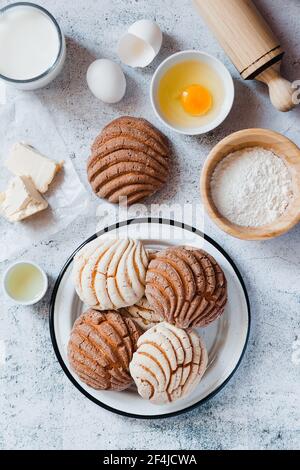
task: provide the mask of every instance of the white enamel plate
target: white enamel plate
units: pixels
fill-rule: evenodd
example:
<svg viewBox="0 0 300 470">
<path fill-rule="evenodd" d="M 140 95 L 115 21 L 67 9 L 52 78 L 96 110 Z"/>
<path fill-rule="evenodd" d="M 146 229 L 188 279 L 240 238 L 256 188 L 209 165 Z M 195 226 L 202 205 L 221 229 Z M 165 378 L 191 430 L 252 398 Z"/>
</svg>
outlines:
<svg viewBox="0 0 300 470">
<path fill-rule="evenodd" d="M 145 218 L 122 222 L 107 228 L 84 242 L 68 260 L 62 270 L 57 280 L 53 291 L 50 309 L 50 329 L 53 346 L 58 359 L 65 373 L 76 387 L 87 397 L 99 405 L 115 413 L 138 418 L 160 418 L 172 416 L 185 412 L 203 403 L 220 391 L 233 375 L 242 359 L 248 340 L 250 324 L 250 312 L 248 296 L 241 276 L 233 262 L 223 249 L 211 239 L 194 228 L 172 221 L 164 219 Z M 97 391 L 87 386 L 71 371 L 67 357 L 67 346 L 71 330 L 75 320 L 87 307 L 82 303 L 76 294 L 71 275 L 74 255 L 82 246 L 98 236 L 122 237 L 126 236 L 142 240 L 146 248 L 159 250 L 171 245 L 188 245 L 204 249 L 213 256 L 225 272 L 228 284 L 228 302 L 223 316 L 218 320 L 206 328 L 197 329 L 204 339 L 209 353 L 209 364 L 206 372 L 202 380 L 194 392 L 189 396 L 174 403 L 161 406 L 155 405 L 150 403 L 139 396 L 134 386 L 122 392 L 106 391 Z"/>
</svg>

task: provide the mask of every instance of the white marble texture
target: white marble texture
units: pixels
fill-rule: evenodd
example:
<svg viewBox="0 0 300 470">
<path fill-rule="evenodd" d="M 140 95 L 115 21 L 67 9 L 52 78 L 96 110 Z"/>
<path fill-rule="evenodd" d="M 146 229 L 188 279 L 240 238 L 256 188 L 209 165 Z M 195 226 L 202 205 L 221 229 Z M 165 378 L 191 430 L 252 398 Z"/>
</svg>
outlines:
<svg viewBox="0 0 300 470">
<path fill-rule="evenodd" d="M 51 287 L 45 300 L 37 306 L 29 308 L 16 307 L 1 296 L 0 329 L 0 449 L 231 449 L 238 448 L 273 449 L 300 448 L 300 344 L 296 342 L 300 335 L 300 225 L 282 238 L 265 242 L 246 242 L 233 239 L 223 233 L 206 218 L 204 230 L 221 244 L 235 260 L 243 275 L 249 292 L 252 310 L 252 329 L 248 349 L 238 372 L 221 393 L 204 406 L 177 418 L 155 421 L 126 419 L 103 410 L 82 396 L 67 379 L 60 367 L 53 352 L 48 329 L 48 306 L 52 285 L 67 256 L 86 238 L 95 231 L 96 220 L 92 208 L 90 213 L 56 236 L 21 253 L 21 257 L 33 259 L 42 265 L 49 275 Z M 263 86 L 253 82 L 243 82 L 214 39 L 194 12 L 190 0 L 39 0 L 40 4 L 51 10 L 58 19 L 68 38 L 68 59 L 63 73 L 51 86 L 36 93 L 50 111 L 82 181 L 86 184 L 85 167 L 91 141 L 106 122 L 121 114 L 143 115 L 161 128 L 151 109 L 148 94 L 150 78 L 158 64 L 171 53 L 184 49 L 199 48 L 214 54 L 227 64 L 235 79 L 236 99 L 231 115 L 220 128 L 200 138 L 180 136 L 167 132 L 174 144 L 174 163 L 171 181 L 165 189 L 151 199 L 148 203 L 199 202 L 198 179 L 205 157 L 215 143 L 232 131 L 249 127 L 267 127 L 282 132 L 300 144 L 299 108 L 286 116 L 275 111 L 271 106 Z M 86 69 L 94 57 L 116 58 L 116 42 L 130 23 L 143 17 L 156 19 L 164 32 L 164 41 L 161 53 L 151 66 L 143 70 L 124 69 L 129 83 L 125 99 L 118 105 L 103 105 L 90 95 L 85 82 Z M 265 12 L 287 51 L 283 70 L 292 79 L 300 78 L 300 4 L 298 0 L 262 0 L 257 2 Z M 7 267 L 7 262 L 1 265 L 1 272 Z M 91 200 L 96 200 L 90 191 Z M 1 6 L 8 2 L 1 0 Z"/>
</svg>

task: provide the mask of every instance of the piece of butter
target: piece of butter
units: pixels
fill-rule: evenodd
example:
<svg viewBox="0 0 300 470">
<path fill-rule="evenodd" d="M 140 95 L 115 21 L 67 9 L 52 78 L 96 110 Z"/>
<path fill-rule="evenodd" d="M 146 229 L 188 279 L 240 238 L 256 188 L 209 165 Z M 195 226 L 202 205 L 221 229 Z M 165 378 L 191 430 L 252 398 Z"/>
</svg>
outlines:
<svg viewBox="0 0 300 470">
<path fill-rule="evenodd" d="M 16 176 L 27 176 L 31 178 L 37 190 L 41 193 L 45 193 L 47 190 L 57 172 L 61 170 L 64 162 L 58 163 L 42 155 L 32 147 L 29 145 L 21 143 L 17 143 L 12 148 L 9 156 L 5 163 L 6 167 Z"/>
<path fill-rule="evenodd" d="M 23 176 L 21 177 L 15 177 L 10 180 L 6 191 L 0 194 L 0 212 L 8 221 L 13 222 L 20 221 L 37 213 L 47 208 L 48 207 L 48 203 L 39 193 L 36 189 L 30 177 Z"/>
</svg>

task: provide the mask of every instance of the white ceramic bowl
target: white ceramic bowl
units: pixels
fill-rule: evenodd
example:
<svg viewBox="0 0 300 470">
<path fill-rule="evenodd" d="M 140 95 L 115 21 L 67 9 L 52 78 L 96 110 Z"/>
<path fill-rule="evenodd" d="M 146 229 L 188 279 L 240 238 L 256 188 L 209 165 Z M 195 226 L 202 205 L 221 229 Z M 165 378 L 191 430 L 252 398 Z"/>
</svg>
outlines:
<svg viewBox="0 0 300 470">
<path fill-rule="evenodd" d="M 229 72 L 222 62 L 213 56 L 204 52 L 191 50 L 189 51 L 184 51 L 173 54 L 160 64 L 153 76 L 151 84 L 150 93 L 151 103 L 155 113 L 160 120 L 170 129 L 179 133 L 187 135 L 198 135 L 206 133 L 218 127 L 225 119 L 228 115 L 232 107 L 234 98 L 234 87 L 233 80 Z M 216 72 L 221 79 L 225 90 L 225 98 L 220 113 L 209 123 L 200 127 L 176 127 L 163 117 L 163 113 L 161 112 L 157 97 L 159 84 L 161 79 L 167 71 L 168 69 L 181 62 L 189 61 L 194 60 L 209 64 Z"/>
<path fill-rule="evenodd" d="M 31 261 L 25 260 L 21 260 L 10 265 L 6 270 L 3 276 L 3 289 L 7 297 L 15 303 L 19 305 L 30 306 L 28 305 L 33 305 L 39 302 L 45 295 L 47 291 L 48 287 L 48 279 L 46 274 L 44 270 L 40 266 L 35 263 Z M 28 264 L 34 266 L 41 274 L 43 281 L 43 288 L 40 295 L 31 300 L 25 301 L 20 300 L 13 297 L 9 292 L 8 285 L 7 286 L 9 274 L 18 266 L 23 264 Z"/>
</svg>

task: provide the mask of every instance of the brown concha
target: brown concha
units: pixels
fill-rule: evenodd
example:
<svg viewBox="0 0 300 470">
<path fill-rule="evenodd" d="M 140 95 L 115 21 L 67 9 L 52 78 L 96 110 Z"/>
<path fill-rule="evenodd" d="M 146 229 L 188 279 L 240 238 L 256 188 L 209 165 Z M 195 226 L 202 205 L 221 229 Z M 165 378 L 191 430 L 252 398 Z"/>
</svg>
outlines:
<svg viewBox="0 0 300 470">
<path fill-rule="evenodd" d="M 213 257 L 203 250 L 189 247 L 173 247 L 158 253 L 149 264 L 146 279 L 146 288 L 145 293 L 151 307 L 168 322 L 180 328 L 202 327 L 206 326 L 219 317 L 224 311 L 227 300 L 227 283 L 223 271 Z"/>
<path fill-rule="evenodd" d="M 163 321 L 163 318 L 154 311 L 150 306 L 148 301 L 145 295 L 141 300 L 134 305 L 126 308 L 127 312 L 143 331 L 145 331 L 151 328 L 157 324 Z"/>
<path fill-rule="evenodd" d="M 126 389 L 131 385 L 132 381 L 129 371 L 129 365 L 137 346 L 137 341 L 141 333 L 139 328 L 132 319 L 122 315 L 122 310 L 120 313 L 112 311 L 101 312 L 90 309 L 84 313 L 75 321 L 70 337 L 68 347 L 68 356 L 70 365 L 73 370 L 81 380 L 91 387 L 98 390 L 113 390 L 120 391 Z"/>
<path fill-rule="evenodd" d="M 145 119 L 125 116 L 116 119 L 106 126 L 95 140 L 92 146 L 92 152 L 87 165 L 87 172 L 89 181 L 94 191 L 99 197 L 104 198 L 114 203 L 119 203 L 121 197 L 127 197 L 127 204 L 133 204 L 154 193 L 164 185 L 167 180 L 169 172 L 169 143 L 167 138 L 157 129 Z"/>
</svg>

